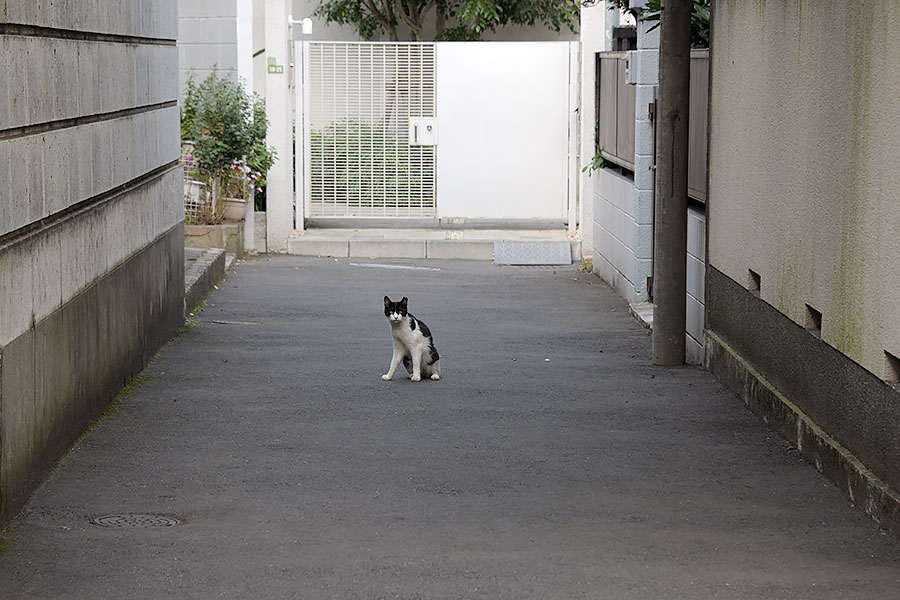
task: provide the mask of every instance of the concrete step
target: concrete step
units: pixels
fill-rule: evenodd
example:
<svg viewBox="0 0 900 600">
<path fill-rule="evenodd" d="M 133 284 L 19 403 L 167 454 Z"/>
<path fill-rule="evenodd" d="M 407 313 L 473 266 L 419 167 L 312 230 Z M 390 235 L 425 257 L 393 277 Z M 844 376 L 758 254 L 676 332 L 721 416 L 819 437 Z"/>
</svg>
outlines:
<svg viewBox="0 0 900 600">
<path fill-rule="evenodd" d="M 224 249 L 212 248 L 197 248 L 185 247 L 185 310 L 186 314 L 190 312 L 207 296 L 214 286 L 224 278 L 226 269 L 230 263 L 229 258 Z"/>
<path fill-rule="evenodd" d="M 288 254 L 306 256 L 345 258 L 394 258 L 429 259 L 493 260 L 494 243 L 500 241 L 533 242 L 569 242 L 573 261 L 581 261 L 581 240 L 570 237 L 564 229 L 544 230 L 447 230 L 423 229 L 313 229 L 295 233 L 288 241 Z"/>
</svg>

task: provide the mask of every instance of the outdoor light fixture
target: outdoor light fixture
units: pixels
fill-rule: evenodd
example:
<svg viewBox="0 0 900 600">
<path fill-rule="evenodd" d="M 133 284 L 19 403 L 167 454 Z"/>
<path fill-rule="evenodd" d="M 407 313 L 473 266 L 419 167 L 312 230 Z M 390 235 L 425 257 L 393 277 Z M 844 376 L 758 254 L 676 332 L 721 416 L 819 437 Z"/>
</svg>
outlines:
<svg viewBox="0 0 900 600">
<path fill-rule="evenodd" d="M 312 19 L 308 17 L 306 18 L 295 20 L 289 13 L 288 18 L 288 22 L 289 26 L 297 24 L 301 24 L 301 33 L 305 35 L 312 35 L 313 23 Z"/>
</svg>

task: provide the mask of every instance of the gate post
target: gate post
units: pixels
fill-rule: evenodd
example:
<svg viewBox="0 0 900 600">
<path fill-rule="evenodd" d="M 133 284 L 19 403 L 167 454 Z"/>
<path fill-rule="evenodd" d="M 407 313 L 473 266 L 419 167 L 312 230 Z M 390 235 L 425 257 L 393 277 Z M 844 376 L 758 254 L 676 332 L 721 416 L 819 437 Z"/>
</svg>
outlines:
<svg viewBox="0 0 900 600">
<path fill-rule="evenodd" d="M 267 144 L 275 148 L 278 158 L 268 173 L 266 202 L 267 222 L 267 246 L 269 252 L 283 253 L 287 251 L 287 242 L 293 230 L 293 204 L 292 171 L 293 160 L 291 115 L 289 97 L 290 60 L 288 48 L 288 16 L 291 11 L 291 0 L 265 0 L 265 39 L 267 70 L 266 79 L 266 112 L 269 123 Z"/>
<path fill-rule="evenodd" d="M 307 65 L 305 43 L 297 40 L 294 44 L 294 136 L 294 171 L 295 175 L 294 188 L 295 192 L 294 213 L 294 228 L 298 230 L 305 230 L 305 217 L 307 209 L 307 148 L 309 137 L 307 127 Z"/>
</svg>

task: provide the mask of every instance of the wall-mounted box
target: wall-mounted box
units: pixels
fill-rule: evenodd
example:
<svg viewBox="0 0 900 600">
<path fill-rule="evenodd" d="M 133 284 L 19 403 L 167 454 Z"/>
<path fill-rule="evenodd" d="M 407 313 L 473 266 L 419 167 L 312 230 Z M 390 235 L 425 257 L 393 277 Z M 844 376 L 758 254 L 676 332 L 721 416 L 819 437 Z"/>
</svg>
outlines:
<svg viewBox="0 0 900 600">
<path fill-rule="evenodd" d="M 411 117 L 409 123 L 409 144 L 412 146 L 436 146 L 438 142 L 438 122 L 437 118 L 431 117 Z"/>
</svg>

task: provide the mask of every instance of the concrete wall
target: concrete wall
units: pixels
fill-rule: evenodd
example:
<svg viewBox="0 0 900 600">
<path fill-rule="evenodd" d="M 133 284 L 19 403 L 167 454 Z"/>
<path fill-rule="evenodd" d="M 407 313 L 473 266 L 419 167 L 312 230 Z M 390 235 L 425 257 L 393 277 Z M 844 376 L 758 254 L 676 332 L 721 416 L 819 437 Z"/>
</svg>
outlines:
<svg viewBox="0 0 900 600">
<path fill-rule="evenodd" d="M 690 364 L 702 364 L 703 360 L 705 305 L 706 238 L 706 215 L 704 209 L 691 206 L 688 210 L 687 272 L 686 313 L 686 362 Z"/>
<path fill-rule="evenodd" d="M 205 77 L 215 65 L 220 72 L 236 74 L 237 70 L 237 0 L 178 0 L 178 47 L 179 47 L 181 79 L 185 78 L 184 72 L 195 68 L 198 78 Z"/>
<path fill-rule="evenodd" d="M 746 285 L 750 269 L 761 276 L 760 298 L 803 327 L 808 305 L 822 314 L 822 340 L 878 376 L 885 375 L 885 351 L 900 357 L 900 265 L 900 206 L 896 195 L 900 185 L 900 156 L 890 150 L 900 138 L 900 120 L 893 106 L 900 92 L 900 37 L 890 27 L 900 25 L 900 11 L 894 1 L 865 2 L 855 8 L 839 3 L 825 11 L 801 2 L 762 2 L 761 8 L 730 2 L 717 3 L 717 31 L 722 42 L 713 49 L 713 127 L 710 150 L 710 190 L 715 199 L 710 244 L 711 264 L 736 282 Z"/>
<path fill-rule="evenodd" d="M 137 0 L 116 3 L 114 9 L 86 0 L 63 5 L 23 0 L 0 2 L 0 63 L 7 65 L 0 89 L 0 522 L 19 509 L 53 463 L 131 377 L 141 369 L 155 349 L 178 328 L 183 316 L 183 256 L 181 180 L 178 137 L 176 21 L 175 0 Z"/>
<path fill-rule="evenodd" d="M 654 127 L 649 118 L 648 106 L 655 99 L 655 89 L 658 82 L 658 30 L 648 31 L 652 24 L 638 23 L 638 49 L 633 55 L 631 68 L 635 71 L 635 151 L 633 176 L 626 177 L 609 168 L 595 172 L 590 182 L 590 201 L 593 207 L 590 247 L 594 249 L 594 268 L 630 303 L 648 301 L 647 277 L 652 275 L 652 227 L 654 192 Z M 589 134 L 593 139 L 593 122 Z"/>
<path fill-rule="evenodd" d="M 580 83 L 578 150 L 580 168 L 589 163 L 596 151 L 595 127 L 596 117 L 596 57 L 597 53 L 611 49 L 611 38 L 612 28 L 620 23 L 621 17 L 620 12 L 608 10 L 604 1 L 592 6 L 582 6 L 580 14 L 580 33 L 581 43 L 579 85 Z M 579 175 L 578 186 L 578 222 L 583 243 L 582 251 L 585 256 L 590 256 L 593 248 L 593 236 L 594 180 L 591 175 L 582 171 Z"/>
<path fill-rule="evenodd" d="M 638 48 L 632 56 L 630 68 L 635 70 L 635 144 L 634 169 L 636 238 L 642 242 L 649 236 L 649 248 L 635 247 L 635 295 L 638 301 L 648 301 L 647 277 L 652 275 L 652 232 L 653 207 L 655 194 L 655 127 L 649 116 L 649 106 L 655 99 L 659 78 L 659 28 L 649 31 L 654 25 L 650 22 L 638 22 Z"/>
<path fill-rule="evenodd" d="M 193 73 L 196 81 L 203 81 L 214 69 L 221 75 L 226 75 L 235 79 L 239 76 L 238 32 L 238 0 L 178 0 L 179 89 L 183 90 L 188 77 Z"/>
<path fill-rule="evenodd" d="M 900 119 L 894 106 L 900 90 L 900 10 L 893 0 L 820 5 L 796 0 L 747 2 L 715 1 L 712 58 L 709 206 L 709 273 L 716 273 L 716 285 L 709 285 L 708 329 L 727 353 L 750 366 L 755 378 L 783 394 L 796 408 L 895 490 L 900 489 L 900 450 L 897 445 L 900 422 L 900 393 L 880 380 L 896 378 L 889 356 L 900 357 L 900 202 L 900 157 L 893 151 L 900 136 Z M 715 373 L 727 373 L 728 358 L 707 360 Z M 811 308 L 821 315 L 821 332 L 808 330 L 813 322 Z M 747 322 L 747 311 L 759 316 L 759 322 Z M 751 271 L 760 277 L 756 292 Z"/>
<path fill-rule="evenodd" d="M 652 226 L 638 228 L 636 213 L 636 193 L 633 179 L 613 169 L 600 169 L 593 174 L 592 246 L 594 271 L 613 287 L 629 304 L 646 300 L 646 274 L 652 272 Z M 645 264 L 638 270 L 638 255 Z M 646 217 L 651 218 L 652 210 Z"/>
<path fill-rule="evenodd" d="M 633 53 L 631 67 L 635 73 L 635 137 L 634 174 L 624 174 L 620 169 L 608 168 L 595 171 L 584 189 L 590 194 L 590 226 L 585 227 L 586 246 L 592 249 L 594 270 L 631 304 L 649 301 L 648 278 L 653 272 L 653 225 L 655 174 L 654 124 L 649 117 L 649 105 L 655 100 L 659 66 L 659 29 L 650 30 L 654 23 L 643 22 L 638 24 L 638 50 Z M 686 363 L 702 364 L 706 254 L 706 216 L 703 207 L 692 207 L 686 216 L 688 223 L 686 343 Z M 582 135 L 593 135 L 593 120 L 583 126 Z"/>
</svg>

